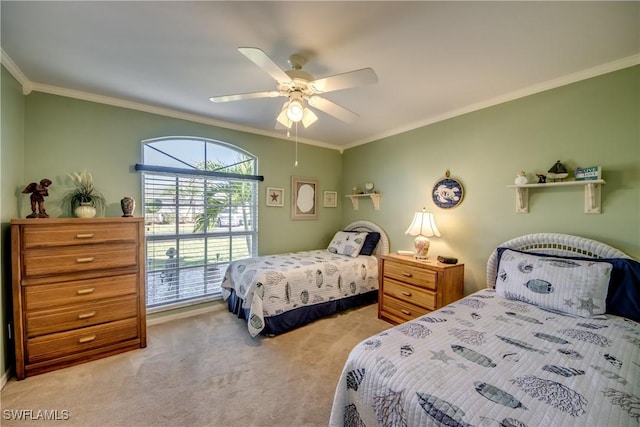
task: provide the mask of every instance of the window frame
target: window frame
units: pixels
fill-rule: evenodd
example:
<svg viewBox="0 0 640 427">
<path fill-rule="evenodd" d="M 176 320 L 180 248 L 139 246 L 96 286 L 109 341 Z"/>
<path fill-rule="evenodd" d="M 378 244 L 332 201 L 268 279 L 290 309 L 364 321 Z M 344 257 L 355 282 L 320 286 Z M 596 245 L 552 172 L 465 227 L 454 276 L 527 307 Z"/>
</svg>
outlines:
<svg viewBox="0 0 640 427">
<path fill-rule="evenodd" d="M 257 255 L 258 241 L 258 222 L 259 181 L 263 180 L 263 176 L 222 172 L 194 168 L 179 168 L 145 164 L 145 151 L 148 147 L 159 150 L 151 144 L 166 141 L 189 141 L 202 143 L 204 148 L 202 161 L 206 165 L 209 160 L 207 150 L 216 147 L 238 155 L 253 164 L 251 170 L 255 173 L 258 169 L 258 158 L 246 150 L 231 144 L 214 139 L 198 137 L 169 136 L 142 141 L 141 151 L 142 164 L 136 164 L 135 169 L 142 172 L 141 187 L 143 216 L 147 211 L 148 185 L 147 177 L 152 176 L 154 180 L 164 176 L 175 180 L 175 231 L 171 234 L 152 235 L 148 233 L 149 227 L 145 227 L 145 264 L 150 266 L 151 260 L 148 250 L 151 243 L 161 241 L 173 241 L 179 249 L 184 241 L 201 240 L 203 247 L 202 282 L 203 294 L 195 296 L 162 302 L 155 301 L 150 304 L 149 298 L 150 274 L 158 274 L 159 269 L 147 270 L 145 277 L 145 288 L 147 296 L 145 303 L 148 314 L 222 299 L 220 284 L 222 280 L 219 270 L 215 280 L 220 279 L 219 283 L 214 282 L 212 290 L 217 287 L 218 291 L 207 293 L 208 277 L 211 265 L 215 265 L 214 269 L 244 256 L 234 258 L 233 245 L 234 238 L 248 237 L 246 246 L 249 258 Z M 206 194 L 207 182 L 210 186 L 212 181 L 234 185 L 234 183 L 253 183 L 249 203 L 241 206 L 249 209 L 250 228 L 245 224 L 243 230 L 234 230 L 231 223 L 226 227 L 214 226 L 209 230 L 205 212 L 211 207 L 207 203 L 210 197 Z M 205 223 L 203 230 L 189 233 L 181 233 L 180 207 L 180 196 L 181 180 L 191 177 L 201 182 L 203 192 L 197 200 L 201 201 Z M 221 239 L 227 238 L 229 260 L 222 263 L 211 261 L 207 251 L 210 239 Z M 233 203 L 233 190 L 227 194 L 228 202 L 222 209 L 237 209 Z M 180 271 L 195 267 L 181 266 L 178 260 L 172 278 L 177 274 L 180 278 Z M 176 295 L 180 295 L 180 283 L 178 278 Z M 163 269 L 163 274 L 175 268 Z M 224 165 L 223 169 L 236 165 Z M 185 160 L 184 165 L 191 166 Z M 186 285 L 192 285 L 190 281 Z M 168 289 L 172 285 L 166 285 Z M 170 261 L 171 257 L 164 262 Z"/>
</svg>

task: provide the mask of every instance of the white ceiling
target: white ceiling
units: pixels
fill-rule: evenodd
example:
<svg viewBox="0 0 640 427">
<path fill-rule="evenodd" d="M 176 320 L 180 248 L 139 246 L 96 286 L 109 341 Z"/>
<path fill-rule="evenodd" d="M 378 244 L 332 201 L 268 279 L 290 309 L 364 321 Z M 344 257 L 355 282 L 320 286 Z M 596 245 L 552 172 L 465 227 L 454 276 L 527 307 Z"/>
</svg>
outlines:
<svg viewBox="0 0 640 427">
<path fill-rule="evenodd" d="M 367 67 L 373 68 L 378 76 L 378 84 L 327 93 L 325 97 L 361 116 L 354 124 L 347 124 L 316 110 L 319 122 L 299 131 L 299 140 L 339 148 L 354 146 L 497 103 L 640 63 L 640 2 L 399 2 L 395 1 L 325 2 L 119 1 L 45 2 L 1 1 L 1 31 L 2 63 L 22 82 L 26 93 L 32 90 L 60 94 L 155 111 L 255 133 L 285 137 L 285 131 L 275 130 L 275 119 L 286 98 L 255 99 L 219 104 L 209 102 L 211 96 L 276 89 L 276 81 L 237 51 L 238 47 L 259 47 L 285 70 L 289 54 L 302 53 L 309 57 L 304 70 L 318 78 Z"/>
</svg>

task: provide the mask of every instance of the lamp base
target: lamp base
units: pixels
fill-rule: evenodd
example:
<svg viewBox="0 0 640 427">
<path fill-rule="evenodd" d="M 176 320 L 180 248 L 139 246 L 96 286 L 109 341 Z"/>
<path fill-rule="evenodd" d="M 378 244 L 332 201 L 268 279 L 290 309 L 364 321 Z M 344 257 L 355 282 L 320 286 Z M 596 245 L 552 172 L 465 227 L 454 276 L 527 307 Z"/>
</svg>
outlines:
<svg viewBox="0 0 640 427">
<path fill-rule="evenodd" d="M 424 236 L 420 235 L 415 238 L 414 242 L 415 248 L 415 253 L 414 257 L 417 259 L 428 259 L 427 254 L 430 246 L 430 242 L 428 238 Z"/>
</svg>

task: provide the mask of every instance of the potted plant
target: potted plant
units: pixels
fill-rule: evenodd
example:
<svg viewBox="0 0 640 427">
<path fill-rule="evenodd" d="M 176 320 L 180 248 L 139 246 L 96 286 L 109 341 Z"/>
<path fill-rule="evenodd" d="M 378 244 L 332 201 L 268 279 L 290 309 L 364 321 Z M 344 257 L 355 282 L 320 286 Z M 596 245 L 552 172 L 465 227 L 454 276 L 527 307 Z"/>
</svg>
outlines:
<svg viewBox="0 0 640 427">
<path fill-rule="evenodd" d="M 67 174 L 72 183 L 73 187 L 67 191 L 63 199 L 63 204 L 67 206 L 71 214 L 81 218 L 90 218 L 96 215 L 97 210 L 103 214 L 106 204 L 106 200 L 102 193 L 95 188 L 93 184 L 93 176 L 85 170 L 80 173 Z"/>
</svg>

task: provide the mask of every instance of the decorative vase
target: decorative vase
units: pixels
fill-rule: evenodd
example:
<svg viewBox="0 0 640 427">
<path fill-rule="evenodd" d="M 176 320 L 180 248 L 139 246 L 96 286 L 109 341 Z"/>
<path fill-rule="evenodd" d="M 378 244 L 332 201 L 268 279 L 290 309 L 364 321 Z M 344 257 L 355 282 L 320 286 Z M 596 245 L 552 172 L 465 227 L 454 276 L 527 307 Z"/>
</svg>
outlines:
<svg viewBox="0 0 640 427">
<path fill-rule="evenodd" d="M 93 206 L 89 203 L 82 203 L 74 209 L 74 214 L 79 218 L 93 218 L 96 214 L 96 210 L 94 206 Z"/>
<path fill-rule="evenodd" d="M 126 196 L 122 198 L 120 202 L 123 213 L 122 217 L 132 217 L 135 207 L 135 201 L 132 197 L 128 196 Z"/>
</svg>

